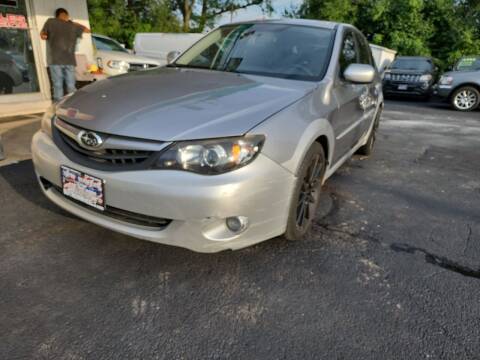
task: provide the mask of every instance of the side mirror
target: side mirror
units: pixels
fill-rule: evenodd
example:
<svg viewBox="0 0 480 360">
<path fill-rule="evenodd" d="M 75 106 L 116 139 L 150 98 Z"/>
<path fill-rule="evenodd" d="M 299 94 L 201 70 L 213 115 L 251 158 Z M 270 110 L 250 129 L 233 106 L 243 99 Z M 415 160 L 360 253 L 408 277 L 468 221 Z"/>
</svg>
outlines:
<svg viewBox="0 0 480 360">
<path fill-rule="evenodd" d="M 170 51 L 167 55 L 167 64 L 169 64 L 173 62 L 181 53 L 181 52 L 174 50 L 175 51 Z"/>
<path fill-rule="evenodd" d="M 344 72 L 344 78 L 348 81 L 354 83 L 363 84 L 372 83 L 375 78 L 375 70 L 372 65 L 362 64 L 350 64 Z"/>
</svg>

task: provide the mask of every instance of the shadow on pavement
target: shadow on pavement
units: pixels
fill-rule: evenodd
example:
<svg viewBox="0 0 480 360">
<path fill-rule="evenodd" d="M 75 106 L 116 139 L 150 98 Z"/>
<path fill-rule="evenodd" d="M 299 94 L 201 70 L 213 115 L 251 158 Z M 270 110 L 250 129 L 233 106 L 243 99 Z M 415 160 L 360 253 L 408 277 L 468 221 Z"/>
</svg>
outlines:
<svg viewBox="0 0 480 360">
<path fill-rule="evenodd" d="M 63 216 L 67 216 L 71 218 L 76 218 L 50 202 L 42 193 L 36 178 L 35 173 L 33 168 L 33 164 L 29 159 L 15 164 L 0 167 L 0 176 L 10 185 L 13 190 L 23 198 L 35 205 Z"/>
</svg>

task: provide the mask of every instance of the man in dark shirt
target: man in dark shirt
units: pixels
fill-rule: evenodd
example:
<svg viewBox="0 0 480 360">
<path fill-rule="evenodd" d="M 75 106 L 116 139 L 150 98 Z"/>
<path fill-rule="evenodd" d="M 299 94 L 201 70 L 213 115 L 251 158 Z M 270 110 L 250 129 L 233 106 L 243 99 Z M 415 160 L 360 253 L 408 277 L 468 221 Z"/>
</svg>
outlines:
<svg viewBox="0 0 480 360">
<path fill-rule="evenodd" d="M 47 60 L 53 85 L 53 97 L 54 101 L 60 100 L 64 95 L 64 83 L 67 89 L 67 93 L 75 92 L 75 68 L 76 64 L 75 55 L 75 49 L 77 40 L 84 32 L 90 33 L 89 29 L 82 25 L 71 21 L 67 10 L 60 8 L 55 11 L 55 18 L 48 19 L 43 28 L 40 35 L 43 40 L 47 40 L 48 49 Z"/>
</svg>

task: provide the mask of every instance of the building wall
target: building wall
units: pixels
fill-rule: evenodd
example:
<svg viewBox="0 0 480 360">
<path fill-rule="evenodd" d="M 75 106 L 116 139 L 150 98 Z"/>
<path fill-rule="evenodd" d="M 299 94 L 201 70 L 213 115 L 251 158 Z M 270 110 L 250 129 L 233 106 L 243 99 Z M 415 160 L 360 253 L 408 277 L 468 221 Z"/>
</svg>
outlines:
<svg viewBox="0 0 480 360">
<path fill-rule="evenodd" d="M 51 96 L 50 85 L 48 77 L 46 57 L 46 42 L 40 39 L 40 32 L 47 19 L 54 16 L 54 11 L 61 6 L 69 11 L 72 20 L 90 28 L 88 15 L 87 0 L 26 0 L 28 12 L 28 19 L 38 78 L 41 92 L 33 93 L 2 95 L 0 97 L 0 122 L 2 117 L 40 112 L 45 110 L 51 103 Z M 77 52 L 86 55 L 88 63 L 94 63 L 93 46 L 90 34 L 84 34 L 77 44 Z"/>
</svg>

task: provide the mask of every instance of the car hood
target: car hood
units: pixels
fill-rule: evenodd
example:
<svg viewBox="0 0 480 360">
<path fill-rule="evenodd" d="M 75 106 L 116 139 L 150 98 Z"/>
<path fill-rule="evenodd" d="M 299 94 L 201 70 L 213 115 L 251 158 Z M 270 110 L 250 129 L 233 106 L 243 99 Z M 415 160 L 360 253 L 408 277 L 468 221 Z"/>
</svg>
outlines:
<svg viewBox="0 0 480 360">
<path fill-rule="evenodd" d="M 143 63 L 155 65 L 160 65 L 160 61 L 150 58 L 142 56 L 138 56 L 134 54 L 126 53 L 128 52 L 113 51 L 97 50 L 97 57 L 101 57 L 104 61 L 109 60 L 125 61 L 129 63 Z"/>
<path fill-rule="evenodd" d="M 418 75 L 431 74 L 432 72 L 433 71 L 424 70 L 420 70 L 402 69 L 389 69 L 391 70 L 387 70 L 386 73 L 395 74 L 399 74 Z"/>
<path fill-rule="evenodd" d="M 315 88 L 315 83 L 270 78 L 212 71 L 168 68 L 160 68 L 152 70 L 137 72 L 106 79 L 85 87 L 63 100 L 57 107 L 57 115 L 69 123 L 83 128 L 104 133 L 152 140 L 167 141 L 224 137 L 242 135 L 270 116 L 303 97 Z"/>
</svg>

